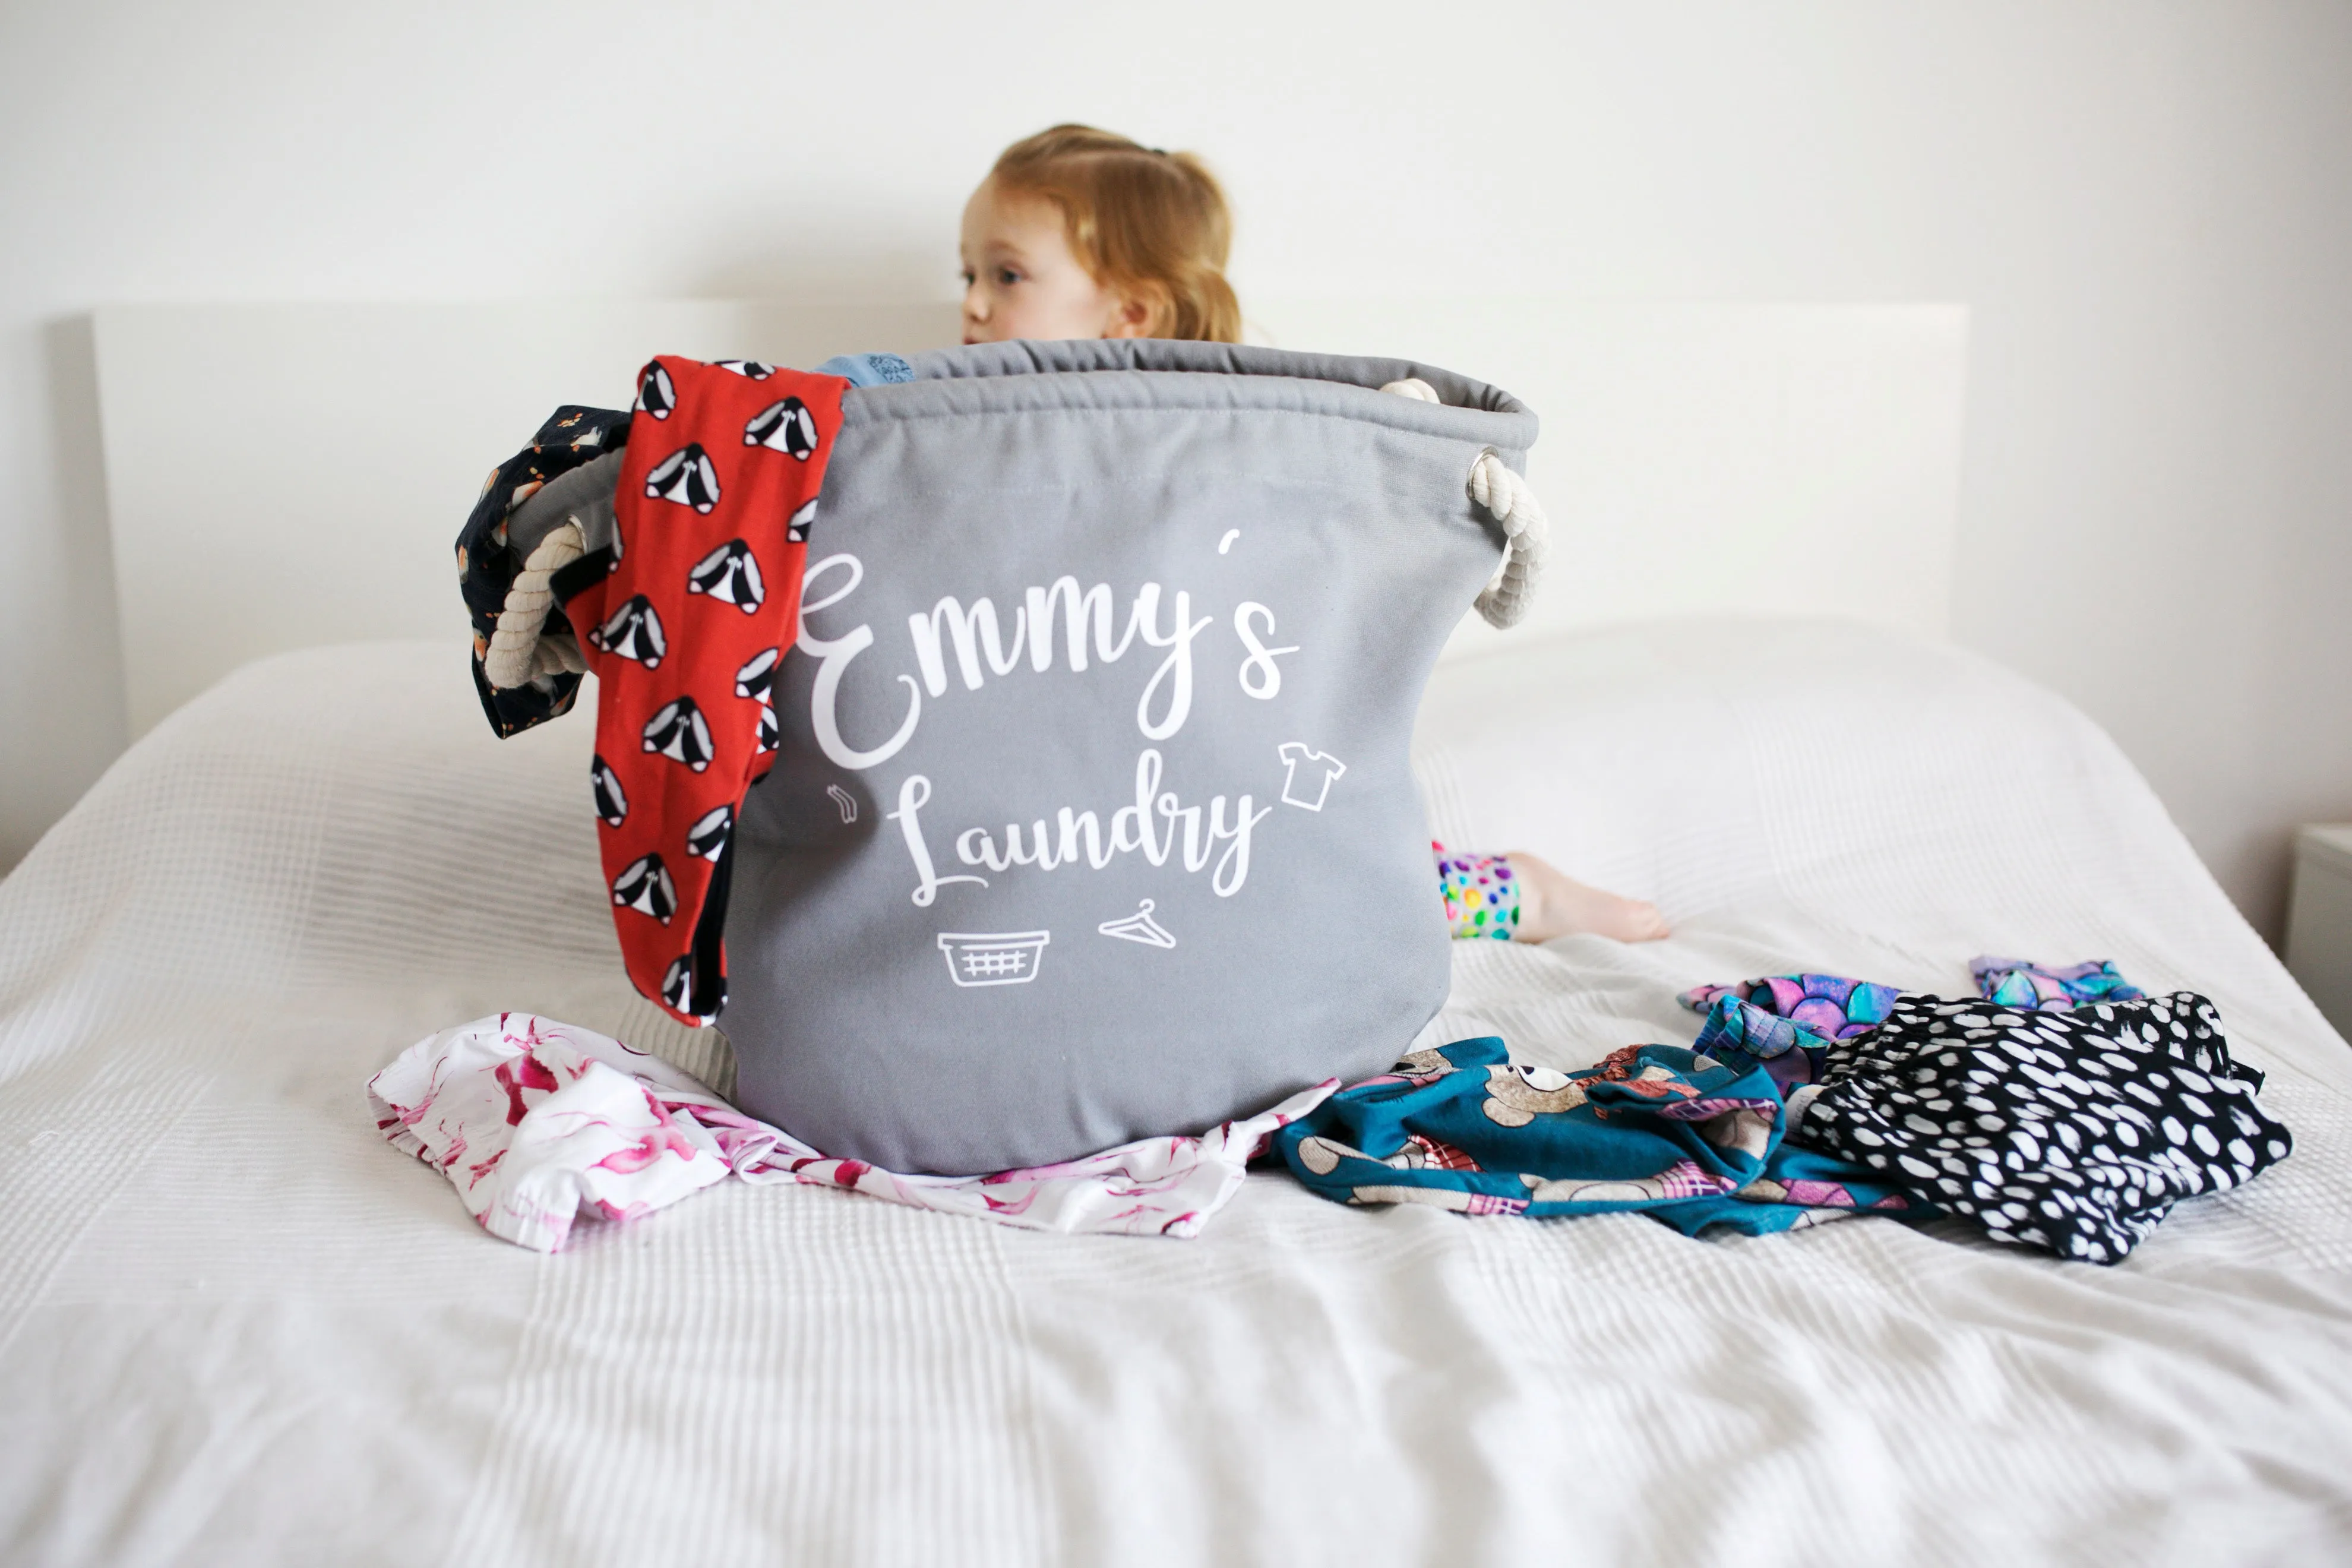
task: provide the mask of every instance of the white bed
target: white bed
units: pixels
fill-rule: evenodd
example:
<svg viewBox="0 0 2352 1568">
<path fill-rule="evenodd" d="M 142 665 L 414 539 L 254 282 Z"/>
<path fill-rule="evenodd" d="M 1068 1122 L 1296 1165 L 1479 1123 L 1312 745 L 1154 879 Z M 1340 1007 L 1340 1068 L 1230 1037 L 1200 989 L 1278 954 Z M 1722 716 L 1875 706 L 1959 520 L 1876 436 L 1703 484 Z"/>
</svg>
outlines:
<svg viewBox="0 0 2352 1568">
<path fill-rule="evenodd" d="M 484 1237 L 438 1175 L 383 1145 L 361 1107 L 367 1073 L 433 1027 L 503 1007 L 532 1008 L 647 1043 L 677 1043 L 625 989 L 594 875 L 583 722 L 496 742 L 475 711 L 458 645 L 375 645 L 285 655 L 251 668 L 161 724 L 0 888 L 0 1557 L 12 1563 L 1423 1562 L 2259 1562 L 2340 1560 L 2352 1541 L 2352 1058 L 2221 896 L 2110 742 L 2056 700 L 1969 657 L 1854 627 L 1727 622 L 1607 632 L 1441 672 L 1423 765 L 1436 831 L 1468 843 L 1526 843 L 1598 879 L 1657 896 L 1681 930 L 1655 947 L 1463 945 L 1443 1035 L 1501 1030 L 1531 1060 L 1578 1066 L 1628 1040 L 1688 1038 L 1675 989 L 1801 963 L 1948 989 L 1977 951 L 2113 959 L 2142 983 L 2207 989 L 2300 1145 L 2242 1193 L 2189 1205 L 2124 1267 L 2063 1266 L 1969 1237 L 1865 1218 L 1766 1240 L 1693 1241 L 1635 1215 L 1549 1223 L 1337 1207 L 1263 1174 L 1193 1243 L 1033 1236 L 815 1189 L 723 1187 L 544 1259 Z"/>
<path fill-rule="evenodd" d="M 2113 960 L 2142 984 L 2206 991 L 2299 1145 L 2242 1192 L 2189 1204 L 2120 1268 L 2062 1265 L 1939 1226 L 1858 1219 L 1765 1239 L 1692 1240 L 1637 1215 L 1546 1222 L 1336 1206 L 1263 1173 L 1192 1242 L 1033 1235 L 817 1189 L 723 1184 L 637 1225 L 592 1226 L 546 1258 L 485 1237 L 441 1177 L 379 1140 L 360 1093 L 366 1076 L 428 1031 L 502 1008 L 530 1009 L 617 1035 L 722 1079 L 715 1037 L 670 1028 L 626 988 L 596 874 L 583 717 L 498 742 L 469 690 L 462 636 L 287 651 L 248 666 L 159 722 L 0 889 L 0 1562 L 35 1563 L 2042 1563 L 2339 1562 L 2352 1554 L 2352 1056 L 2226 900 L 2114 745 L 2058 700 L 1967 654 L 1864 625 L 1709 616 L 1532 639 L 1443 667 L 1423 712 L 1419 763 L 1434 833 L 1450 842 L 1538 850 L 1585 879 L 1658 900 L 1678 931 L 1658 945 L 1462 943 L 1437 1038 L 1500 1031 L 1525 1060 L 1574 1068 L 1631 1041 L 1690 1039 L 1677 989 L 1803 965 L 1951 993 L 1976 952 Z"/>
</svg>

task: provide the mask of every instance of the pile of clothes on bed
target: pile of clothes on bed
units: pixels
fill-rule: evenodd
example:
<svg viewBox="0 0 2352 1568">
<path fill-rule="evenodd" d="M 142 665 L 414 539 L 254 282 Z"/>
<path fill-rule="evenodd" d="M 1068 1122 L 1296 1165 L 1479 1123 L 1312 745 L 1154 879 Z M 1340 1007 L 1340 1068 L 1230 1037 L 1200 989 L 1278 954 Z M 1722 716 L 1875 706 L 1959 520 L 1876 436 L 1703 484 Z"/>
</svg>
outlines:
<svg viewBox="0 0 2352 1568">
<path fill-rule="evenodd" d="M 2147 997 L 2103 961 L 2054 969 L 2016 960 L 1973 961 L 1979 997 L 1954 1002 L 1842 976 L 1800 973 L 1693 989 L 1680 1000 L 1706 1017 L 1691 1047 L 1631 1046 L 1579 1073 L 1513 1064 L 1500 1038 L 1470 1039 L 1406 1058 L 1391 1073 L 1341 1089 L 1276 1135 L 1283 1158 L 1298 1179 L 1323 1196 L 1355 1204 L 1418 1202 L 1465 1212 L 1538 1217 L 1633 1210 L 1691 1233 L 1717 1225 L 1756 1235 L 1866 1212 L 1914 1217 L 1965 1214 L 1995 1237 L 2087 1262 L 2118 1262 L 2184 1197 L 2238 1186 L 2291 1152 L 2292 1136 L 2255 1100 L 2263 1076 L 2231 1059 L 2212 1004 L 2191 992 Z"/>
<path fill-rule="evenodd" d="M 1979 999 L 1953 1001 L 1826 973 L 1784 974 L 1689 991 L 1680 1000 L 1706 1017 L 1691 1047 L 1633 1045 L 1577 1073 L 1512 1062 L 1500 1037 L 1469 1039 L 1408 1056 L 1390 1072 L 1343 1089 L 1333 1079 L 1202 1135 L 1149 1139 L 1056 1165 L 971 1176 L 903 1175 L 826 1154 L 742 1113 L 677 1070 L 605 1037 L 525 1014 L 505 1014 L 421 1040 L 369 1084 L 383 1135 L 446 1175 L 485 1230 L 539 1251 L 562 1247 L 578 1215 L 635 1219 L 726 1178 L 842 1187 L 889 1201 L 1043 1230 L 1192 1236 L 1240 1188 L 1247 1164 L 1272 1151 L 1317 1194 L 1347 1204 L 1422 1203 L 1469 1214 L 1549 1217 L 1635 1210 L 1692 1235 L 1715 1226 L 1758 1235 L 1865 1213 L 1903 1218 L 1970 1215 L 1992 1237 L 2085 1262 L 2118 1262 L 2184 1197 L 2238 1186 L 2291 1152 L 2291 1134 L 2256 1101 L 2263 1075 L 2232 1060 L 2211 1004 L 2193 993 L 2147 997 L 2104 962 L 2053 970 L 2018 961 L 1978 959 Z"/>
</svg>

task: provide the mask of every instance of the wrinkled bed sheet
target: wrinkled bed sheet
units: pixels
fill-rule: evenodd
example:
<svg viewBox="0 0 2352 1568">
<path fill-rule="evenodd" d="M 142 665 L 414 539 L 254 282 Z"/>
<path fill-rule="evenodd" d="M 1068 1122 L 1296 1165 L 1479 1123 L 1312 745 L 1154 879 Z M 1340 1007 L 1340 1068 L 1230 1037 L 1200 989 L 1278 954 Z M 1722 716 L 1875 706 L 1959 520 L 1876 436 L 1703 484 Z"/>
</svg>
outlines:
<svg viewBox="0 0 2352 1568">
<path fill-rule="evenodd" d="M 1498 1031 L 1527 1061 L 1573 1068 L 1632 1041 L 1688 1041 L 1681 989 L 1801 966 L 1959 993 L 1973 953 L 2111 959 L 2143 986 L 2205 992 L 2299 1140 L 2296 1155 L 2242 1191 L 2188 1205 L 2120 1268 L 2058 1264 L 1937 1226 L 1860 1219 L 1764 1239 L 1692 1240 L 1634 1215 L 1547 1223 L 1328 1205 L 1278 1174 L 1256 1175 L 1198 1241 L 1038 1236 L 811 1188 L 722 1185 L 641 1224 L 587 1226 L 567 1252 L 541 1258 L 484 1237 L 438 1175 L 377 1137 L 359 1086 L 426 1032 L 507 1007 L 614 1034 L 721 1081 L 720 1040 L 666 1025 L 625 983 L 595 870 L 583 721 L 496 742 L 475 713 L 460 646 L 372 645 L 283 656 L 242 671 L 138 744 L 0 888 L 0 1558 L 11 1563 L 2173 1563 L 2346 1561 L 2352 1529 L 2352 1057 L 2227 902 L 2112 743 L 2054 698 L 1966 655 L 1828 625 L 1639 627 L 1447 668 L 1424 710 L 1421 768 L 1434 837 L 1538 851 L 1587 880 L 1657 900 L 1678 928 L 1666 943 L 1457 944 L 1453 1000 L 1422 1043 Z"/>
</svg>

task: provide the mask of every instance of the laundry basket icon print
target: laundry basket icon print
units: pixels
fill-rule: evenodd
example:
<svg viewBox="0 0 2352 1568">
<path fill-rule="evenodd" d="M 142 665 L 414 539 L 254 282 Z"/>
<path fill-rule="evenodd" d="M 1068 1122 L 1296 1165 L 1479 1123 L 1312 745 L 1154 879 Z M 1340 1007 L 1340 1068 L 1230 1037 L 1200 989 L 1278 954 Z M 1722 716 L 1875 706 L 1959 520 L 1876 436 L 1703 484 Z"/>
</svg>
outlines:
<svg viewBox="0 0 2352 1568">
<path fill-rule="evenodd" d="M 1042 950 L 1051 940 L 1047 931 L 1014 932 L 978 933 L 941 932 L 937 939 L 954 983 L 959 986 L 983 986 L 1024 984 L 1034 980 L 1042 959 Z"/>
</svg>

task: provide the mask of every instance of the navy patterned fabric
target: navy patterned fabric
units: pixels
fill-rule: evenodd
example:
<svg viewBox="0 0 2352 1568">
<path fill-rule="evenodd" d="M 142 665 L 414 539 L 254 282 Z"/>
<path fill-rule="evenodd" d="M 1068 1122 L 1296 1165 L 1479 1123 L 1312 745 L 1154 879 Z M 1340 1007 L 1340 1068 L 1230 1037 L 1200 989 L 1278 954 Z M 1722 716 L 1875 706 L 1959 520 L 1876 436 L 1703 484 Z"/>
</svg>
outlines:
<svg viewBox="0 0 2352 1568">
<path fill-rule="evenodd" d="M 527 685 L 501 691 L 489 687 L 483 663 L 508 593 L 521 565 L 507 546 L 507 519 L 546 482 L 626 444 L 631 416 L 627 412 L 566 405 L 552 413 L 528 447 L 492 470 L 457 542 L 457 559 L 462 593 L 474 630 L 472 666 L 475 685 L 491 728 L 503 738 L 562 715 L 571 708 L 582 678 L 571 673 L 544 674 Z M 572 630 L 561 608 L 550 611 L 543 635 Z"/>
</svg>

